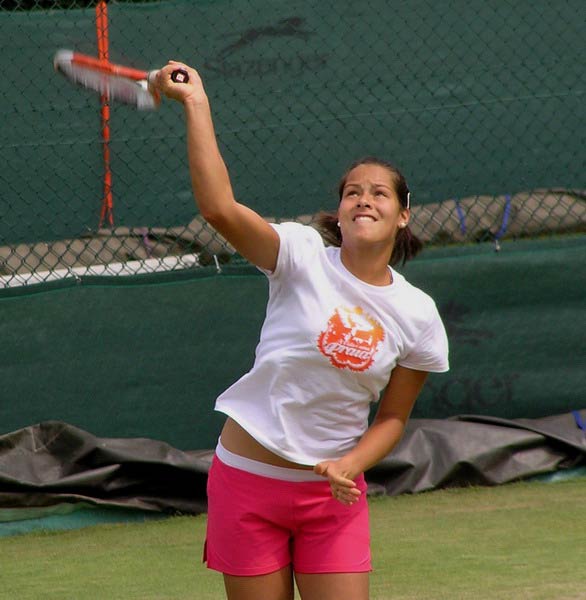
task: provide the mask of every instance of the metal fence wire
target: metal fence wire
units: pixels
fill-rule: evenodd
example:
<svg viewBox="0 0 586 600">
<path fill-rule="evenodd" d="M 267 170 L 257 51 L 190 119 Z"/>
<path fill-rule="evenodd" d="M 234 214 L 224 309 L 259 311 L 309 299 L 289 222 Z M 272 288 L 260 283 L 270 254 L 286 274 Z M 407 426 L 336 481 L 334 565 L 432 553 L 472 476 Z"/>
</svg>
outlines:
<svg viewBox="0 0 586 600">
<path fill-rule="evenodd" d="M 199 69 L 210 97 L 220 145 L 231 174 L 236 196 L 270 220 L 298 220 L 309 224 L 320 210 L 336 210 L 336 183 L 348 164 L 362 155 L 375 155 L 399 165 L 412 189 L 412 229 L 426 244 L 446 244 L 586 231 L 585 107 L 586 3 L 582 0 L 465 0 L 390 2 L 386 0 L 287 0 L 166 0 L 146 2 L 59 0 L 0 0 L 2 158 L 0 166 L 0 286 L 26 285 L 69 276 L 140 273 L 239 262 L 239 256 L 198 215 L 193 202 L 186 159 L 184 122 L 180 105 L 165 101 L 158 111 L 138 111 L 124 104 L 110 104 L 109 139 L 104 139 L 100 96 L 72 85 L 53 70 L 52 58 L 60 47 L 97 56 L 97 15 L 105 6 L 109 60 L 148 71 L 176 57 Z M 104 150 L 108 150 L 112 180 L 105 180 Z"/>
</svg>

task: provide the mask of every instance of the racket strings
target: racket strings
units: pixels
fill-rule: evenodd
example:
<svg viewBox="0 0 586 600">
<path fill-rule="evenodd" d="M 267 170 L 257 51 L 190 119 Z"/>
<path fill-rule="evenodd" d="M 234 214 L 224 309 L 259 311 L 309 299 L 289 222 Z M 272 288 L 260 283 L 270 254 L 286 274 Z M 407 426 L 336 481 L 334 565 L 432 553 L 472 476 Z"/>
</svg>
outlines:
<svg viewBox="0 0 586 600">
<path fill-rule="evenodd" d="M 137 81 L 107 73 L 96 71 L 88 67 L 75 64 L 69 61 L 59 61 L 54 64 L 60 72 L 71 81 L 105 95 L 110 100 L 118 101 L 135 106 L 140 109 L 147 110 L 155 109 L 158 105 L 158 98 L 149 92 L 146 81 Z"/>
</svg>

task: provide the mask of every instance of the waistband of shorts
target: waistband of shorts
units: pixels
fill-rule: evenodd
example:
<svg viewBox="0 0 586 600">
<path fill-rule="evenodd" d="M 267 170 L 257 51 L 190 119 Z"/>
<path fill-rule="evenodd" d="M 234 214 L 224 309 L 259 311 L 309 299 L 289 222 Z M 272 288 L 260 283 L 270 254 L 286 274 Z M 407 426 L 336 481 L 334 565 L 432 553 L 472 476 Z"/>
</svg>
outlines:
<svg viewBox="0 0 586 600">
<path fill-rule="evenodd" d="M 286 468 L 268 464 L 235 454 L 228 450 L 222 445 L 219 439 L 215 451 L 217 458 L 226 465 L 249 473 L 279 480 L 294 482 L 326 482 L 327 479 L 315 473 L 311 470 L 305 469 Z"/>
</svg>

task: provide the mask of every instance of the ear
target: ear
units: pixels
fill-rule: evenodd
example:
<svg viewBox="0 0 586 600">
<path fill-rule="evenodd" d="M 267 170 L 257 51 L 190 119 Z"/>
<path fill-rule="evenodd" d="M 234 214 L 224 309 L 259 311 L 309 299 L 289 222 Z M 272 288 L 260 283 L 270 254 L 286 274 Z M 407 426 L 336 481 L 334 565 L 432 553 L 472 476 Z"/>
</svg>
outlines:
<svg viewBox="0 0 586 600">
<path fill-rule="evenodd" d="M 410 218 L 410 209 L 402 207 L 399 214 L 400 218 L 400 223 L 405 223 L 405 227 L 409 222 Z"/>
</svg>

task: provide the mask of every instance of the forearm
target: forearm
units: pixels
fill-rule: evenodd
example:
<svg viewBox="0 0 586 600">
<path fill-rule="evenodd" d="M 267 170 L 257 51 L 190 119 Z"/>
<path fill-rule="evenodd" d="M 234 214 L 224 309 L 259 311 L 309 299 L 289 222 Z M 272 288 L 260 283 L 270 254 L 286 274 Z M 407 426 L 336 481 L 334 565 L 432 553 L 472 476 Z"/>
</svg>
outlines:
<svg viewBox="0 0 586 600">
<path fill-rule="evenodd" d="M 356 447 L 339 460 L 343 465 L 343 469 L 347 474 L 348 478 L 353 479 L 363 472 L 368 470 L 390 453 L 400 440 L 403 434 L 404 428 L 404 424 L 399 418 L 393 417 L 389 417 L 379 420 L 375 420 L 360 440 Z"/>
<path fill-rule="evenodd" d="M 184 108 L 187 133 L 187 148 L 190 173 L 195 200 L 201 215 L 212 227 L 230 243 L 239 254 L 261 268 L 271 271 L 275 269 L 280 243 L 280 239 L 275 229 L 255 211 L 235 200 L 228 172 L 217 143 L 209 101 L 198 72 L 185 64 L 175 61 L 170 61 L 150 79 L 150 84 L 162 94 L 182 104 Z M 180 82 L 174 82 L 173 73 L 178 68 L 185 70 L 188 76 L 187 80 Z"/>
<path fill-rule="evenodd" d="M 187 130 L 187 144 L 189 168 L 193 190 L 196 202 L 201 214 L 206 220 L 213 221 L 216 216 L 224 214 L 234 208 L 235 202 L 228 172 L 217 143 L 209 102 L 207 98 L 197 101 L 187 101 L 184 105 Z"/>
<path fill-rule="evenodd" d="M 371 425 L 354 449 L 341 459 L 344 468 L 353 478 L 372 467 L 391 452 L 399 442 L 402 436 L 413 407 L 427 377 L 427 372 L 396 366 L 391 374 L 390 380 L 380 401 L 376 417 Z"/>
</svg>

